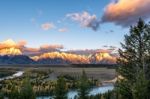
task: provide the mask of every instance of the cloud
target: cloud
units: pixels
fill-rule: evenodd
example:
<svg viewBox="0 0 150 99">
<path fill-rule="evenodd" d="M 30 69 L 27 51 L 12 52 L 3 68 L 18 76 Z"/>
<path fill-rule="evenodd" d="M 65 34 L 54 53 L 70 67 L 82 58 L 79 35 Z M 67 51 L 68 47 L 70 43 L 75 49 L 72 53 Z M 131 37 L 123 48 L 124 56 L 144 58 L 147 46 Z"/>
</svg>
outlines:
<svg viewBox="0 0 150 99">
<path fill-rule="evenodd" d="M 120 25 L 124 27 L 125 27 L 135 24 L 139 18 L 148 19 L 150 16 L 150 0 L 113 0 L 112 2 L 108 4 L 105 8 L 104 15 L 102 17 L 101 21 L 104 22 L 112 22 L 118 25 Z"/>
<path fill-rule="evenodd" d="M 83 55 L 92 55 L 96 53 L 109 53 L 110 54 L 115 53 L 113 52 L 117 50 L 117 47 L 114 46 L 104 45 L 103 48 L 99 49 L 86 49 L 74 50 L 70 50 L 66 51 L 66 52 L 74 54 Z"/>
<path fill-rule="evenodd" d="M 25 40 L 21 40 L 18 42 L 17 43 L 11 39 L 8 39 L 8 40 L 1 42 L 0 43 L 0 49 L 8 48 L 12 48 L 13 47 L 14 48 L 21 49 L 26 46 L 27 42 Z"/>
<path fill-rule="evenodd" d="M 1 42 L 0 43 L 0 51 L 6 52 L 10 51 L 10 53 L 12 48 L 16 50 L 18 50 L 22 53 L 26 55 L 41 54 L 46 52 L 59 51 L 64 48 L 63 45 L 57 44 L 49 44 L 41 45 L 40 47 L 36 48 L 28 47 L 26 46 L 27 42 L 25 40 L 21 40 L 18 42 L 13 41 L 12 39 L 8 39 L 8 40 Z"/>
<path fill-rule="evenodd" d="M 77 50 L 70 50 L 66 51 L 66 52 L 74 54 L 83 55 L 87 55 L 94 54 L 100 49 L 77 49 L 79 50 L 75 49 Z"/>
<path fill-rule="evenodd" d="M 74 21 L 79 23 L 81 27 L 84 27 L 91 28 L 96 31 L 99 27 L 100 23 L 100 20 L 97 19 L 96 15 L 91 15 L 87 12 L 85 11 L 81 13 L 71 13 L 66 15 L 66 17 L 67 17 Z"/>
<path fill-rule="evenodd" d="M 23 40 L 18 42 L 19 43 L 14 42 L 12 39 L 8 39 L 8 40 L 1 42 L 0 43 L 0 55 L 21 55 L 22 54 L 21 49 L 25 46 L 26 42 L 26 41 Z"/>
<path fill-rule="evenodd" d="M 66 28 L 61 28 L 57 30 L 60 32 L 67 32 L 69 30 Z"/>
<path fill-rule="evenodd" d="M 117 56 L 118 54 L 118 47 L 110 45 L 103 45 L 103 48 L 100 50 L 104 50 L 107 51 L 111 54 L 114 54 L 114 52 Z"/>
<path fill-rule="evenodd" d="M 116 46 L 108 45 L 103 45 L 104 48 L 111 49 L 112 48 L 113 49 L 117 49 L 117 47 Z"/>
<path fill-rule="evenodd" d="M 40 48 L 41 50 L 44 49 L 48 50 L 49 49 L 57 49 L 57 50 L 65 48 L 62 46 L 64 45 L 57 45 L 59 44 L 52 45 L 44 44 L 46 45 L 42 45 Z"/>
<path fill-rule="evenodd" d="M 1 49 L 10 48 L 17 48 L 18 49 L 26 45 L 26 41 L 24 40 L 22 40 L 17 43 L 12 40 L 13 39 L 8 39 L 8 40 L 1 42 L 0 43 L 0 51 Z"/>
<path fill-rule="evenodd" d="M 48 30 L 56 28 L 54 27 L 56 26 L 52 23 L 47 22 L 47 23 L 42 24 L 41 27 L 43 30 Z"/>
<path fill-rule="evenodd" d="M 40 54 L 49 52 L 58 51 L 59 51 L 64 48 L 63 45 L 54 44 L 50 45 L 46 44 L 44 45 L 42 45 L 38 48 L 25 47 L 20 50 L 22 50 L 24 54 L 28 55 L 33 54 L 31 55 L 36 54 Z"/>
<path fill-rule="evenodd" d="M 22 47 L 21 50 L 24 55 L 29 55 L 40 54 L 39 49 L 40 48 L 34 48 L 26 47 Z"/>
<path fill-rule="evenodd" d="M 25 46 L 27 43 L 25 40 L 22 40 L 18 42 L 17 45 L 21 47 Z"/>
</svg>

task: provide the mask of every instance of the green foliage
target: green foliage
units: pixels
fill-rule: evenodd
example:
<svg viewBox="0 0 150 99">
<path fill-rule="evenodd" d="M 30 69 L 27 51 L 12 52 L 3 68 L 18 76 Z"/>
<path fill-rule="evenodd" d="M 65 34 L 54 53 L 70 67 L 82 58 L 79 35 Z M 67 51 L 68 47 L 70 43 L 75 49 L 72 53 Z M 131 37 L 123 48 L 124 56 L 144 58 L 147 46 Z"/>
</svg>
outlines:
<svg viewBox="0 0 150 99">
<path fill-rule="evenodd" d="M 4 95 L 0 90 L 0 99 L 4 99 Z"/>
<path fill-rule="evenodd" d="M 83 69 L 82 75 L 79 81 L 78 86 L 78 98 L 81 99 L 87 99 L 89 93 L 89 89 L 90 87 L 88 79 L 86 74 L 84 70 Z"/>
<path fill-rule="evenodd" d="M 116 86 L 115 90 L 118 91 L 121 96 L 120 95 L 120 99 L 126 99 L 127 96 L 129 98 L 127 99 L 132 99 L 133 98 L 132 94 L 132 90 L 130 89 L 132 85 L 130 85 L 131 83 L 127 80 L 120 80 L 120 81 L 116 83 Z"/>
<path fill-rule="evenodd" d="M 143 71 L 142 73 L 141 71 L 137 77 L 137 81 L 134 83 L 133 88 L 133 93 L 134 99 L 149 99 L 148 86 L 148 80 L 145 79 Z"/>
<path fill-rule="evenodd" d="M 28 78 L 24 79 L 24 80 L 21 87 L 20 94 L 20 99 L 35 99 L 35 95 L 32 89 L 32 86 Z"/>
<path fill-rule="evenodd" d="M 9 96 L 9 99 L 20 99 L 20 94 L 17 88 L 15 88 L 14 84 L 12 87 L 12 91 Z"/>
<path fill-rule="evenodd" d="M 63 77 L 59 77 L 57 81 L 57 83 L 55 87 L 54 98 L 55 99 L 67 99 L 67 93 L 66 86 L 66 82 L 64 78 Z"/>
<path fill-rule="evenodd" d="M 10 99 L 35 99 L 35 95 L 32 89 L 32 86 L 29 79 L 27 78 L 25 78 L 20 86 L 16 86 L 17 83 L 11 82 L 9 82 L 8 86 L 10 87 L 7 89 L 2 88 L 4 89 L 2 90 L 7 90 L 4 95 Z M 17 80 L 16 82 L 18 82 Z"/>
<path fill-rule="evenodd" d="M 116 89 L 119 93 L 121 95 L 121 99 L 127 99 L 128 96 L 128 99 L 148 99 L 150 98 L 148 95 L 148 94 L 150 91 L 148 91 L 148 83 L 150 79 L 149 73 L 150 71 L 150 63 L 149 58 L 150 60 L 150 47 L 149 49 L 150 43 L 150 26 L 149 24 L 145 24 L 143 20 L 141 18 L 136 25 L 130 28 L 130 33 L 127 35 L 125 35 L 125 44 L 121 43 L 122 47 L 123 48 L 119 50 L 120 57 L 118 60 L 119 67 L 117 70 L 118 74 L 122 76 L 123 78 L 124 79 L 119 79 L 117 83 L 116 84 Z"/>
</svg>

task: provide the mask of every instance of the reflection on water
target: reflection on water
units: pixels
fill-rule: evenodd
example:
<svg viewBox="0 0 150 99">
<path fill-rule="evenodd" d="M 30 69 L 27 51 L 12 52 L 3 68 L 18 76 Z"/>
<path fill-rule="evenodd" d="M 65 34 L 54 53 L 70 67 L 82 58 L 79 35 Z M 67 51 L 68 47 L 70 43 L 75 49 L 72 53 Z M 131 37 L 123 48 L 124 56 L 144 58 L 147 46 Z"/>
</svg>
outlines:
<svg viewBox="0 0 150 99">
<path fill-rule="evenodd" d="M 9 76 L 1 78 L 0 77 L 0 81 L 7 79 L 11 79 L 22 76 L 24 72 L 25 71 L 18 71 L 18 72 L 12 75 L 13 76 Z"/>
<path fill-rule="evenodd" d="M 89 95 L 95 95 L 101 93 L 101 94 L 105 93 L 114 89 L 114 86 L 112 85 L 105 85 L 107 86 L 103 86 L 94 88 L 91 90 Z"/>
<path fill-rule="evenodd" d="M 114 89 L 114 86 L 112 85 L 104 85 L 106 86 L 96 87 L 92 89 L 91 90 L 89 93 L 89 95 L 94 95 L 102 93 L 102 94 L 105 93 L 110 90 L 110 91 Z M 74 99 L 74 97 L 78 94 L 76 90 L 72 91 L 74 90 L 70 91 L 69 90 L 67 97 L 68 95 L 68 99 Z M 52 99 L 52 97 L 48 96 L 44 96 L 42 97 L 38 97 L 35 99 Z"/>
</svg>

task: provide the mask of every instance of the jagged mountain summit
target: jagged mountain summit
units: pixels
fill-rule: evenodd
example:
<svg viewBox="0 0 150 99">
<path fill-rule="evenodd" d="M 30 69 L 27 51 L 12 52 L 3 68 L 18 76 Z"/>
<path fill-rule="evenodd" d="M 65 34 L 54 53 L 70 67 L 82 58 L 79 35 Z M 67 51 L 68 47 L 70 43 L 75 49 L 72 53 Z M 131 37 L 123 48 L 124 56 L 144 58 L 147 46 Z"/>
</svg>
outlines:
<svg viewBox="0 0 150 99">
<path fill-rule="evenodd" d="M 115 64 L 116 62 L 116 56 L 111 54 L 110 52 L 106 51 L 98 51 L 97 49 L 95 53 L 93 49 L 92 51 L 90 50 L 88 51 L 88 55 L 86 52 L 82 51 L 79 52 L 83 54 L 81 54 L 73 52 L 65 51 L 67 52 L 55 51 L 49 50 L 49 52 L 43 52 L 43 54 L 41 50 L 40 54 L 36 54 L 33 56 L 32 54 L 32 56 L 25 54 L 24 53 L 25 50 L 31 51 L 30 53 L 34 52 L 38 52 L 40 50 L 38 49 L 34 49 L 25 47 L 24 45 L 19 45 L 21 44 L 17 43 L 10 39 L 9 39 L 5 41 L 0 43 L 0 64 Z M 84 54 L 85 53 L 87 54 Z"/>
<path fill-rule="evenodd" d="M 116 64 L 116 57 L 112 56 L 110 53 L 104 52 L 100 52 L 96 53 L 90 56 L 90 62 L 93 64 Z"/>
<path fill-rule="evenodd" d="M 9 39 L 0 43 L 0 55 L 22 55 L 22 53 L 20 49 L 19 50 L 19 46 L 17 46 L 17 44 L 11 39 Z"/>
</svg>

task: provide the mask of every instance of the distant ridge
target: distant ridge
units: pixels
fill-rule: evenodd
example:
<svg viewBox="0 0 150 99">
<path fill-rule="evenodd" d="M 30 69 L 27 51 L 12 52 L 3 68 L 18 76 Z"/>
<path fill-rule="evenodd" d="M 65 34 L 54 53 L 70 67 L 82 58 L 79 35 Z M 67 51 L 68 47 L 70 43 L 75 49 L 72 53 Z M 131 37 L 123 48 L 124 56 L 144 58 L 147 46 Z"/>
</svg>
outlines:
<svg viewBox="0 0 150 99">
<path fill-rule="evenodd" d="M 17 43 L 12 40 L 13 39 L 8 39 L 8 40 L 1 42 L 0 43 L 0 64 L 116 64 L 116 61 L 117 55 L 113 55 L 112 53 L 107 50 L 98 49 L 96 50 L 81 50 L 73 51 L 75 50 L 65 51 L 55 50 L 55 47 L 57 50 L 57 47 L 59 48 L 63 48 L 60 46 L 47 46 L 42 47 L 39 49 L 32 48 L 28 48 L 24 45 L 25 43 L 26 42 L 21 42 Z M 48 50 L 44 48 L 52 48 Z"/>
<path fill-rule="evenodd" d="M 1 55 L 0 58 L 0 64 L 57 64 L 55 65 L 60 64 L 74 64 L 72 65 L 79 64 L 116 64 L 115 61 L 116 58 L 110 56 L 108 55 L 107 57 L 107 54 L 95 54 L 93 55 L 89 56 L 91 57 L 86 57 L 86 59 L 85 59 L 81 57 L 78 58 L 78 56 L 73 56 L 76 58 L 71 58 L 67 56 L 66 57 L 68 58 L 58 57 L 52 57 L 54 58 L 50 57 L 40 58 L 36 60 L 35 60 L 32 58 L 28 56 L 24 55 Z M 99 55 L 101 56 L 98 56 Z"/>
</svg>

